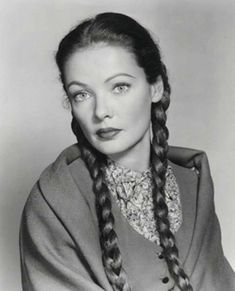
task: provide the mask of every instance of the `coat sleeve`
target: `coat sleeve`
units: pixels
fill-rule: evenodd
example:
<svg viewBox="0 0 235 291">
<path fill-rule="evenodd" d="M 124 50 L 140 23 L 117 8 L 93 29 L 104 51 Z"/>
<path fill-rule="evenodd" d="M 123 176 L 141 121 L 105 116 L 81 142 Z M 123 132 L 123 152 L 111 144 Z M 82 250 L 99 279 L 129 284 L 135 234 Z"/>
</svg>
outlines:
<svg viewBox="0 0 235 291">
<path fill-rule="evenodd" d="M 35 185 L 26 203 L 22 216 L 20 231 L 20 247 L 21 267 L 23 291 L 40 291 L 55 290 L 66 291 L 70 290 L 93 291 L 100 291 L 104 290 L 98 284 L 92 274 L 82 253 L 80 253 L 68 231 L 47 202 L 40 191 L 39 187 Z"/>
</svg>

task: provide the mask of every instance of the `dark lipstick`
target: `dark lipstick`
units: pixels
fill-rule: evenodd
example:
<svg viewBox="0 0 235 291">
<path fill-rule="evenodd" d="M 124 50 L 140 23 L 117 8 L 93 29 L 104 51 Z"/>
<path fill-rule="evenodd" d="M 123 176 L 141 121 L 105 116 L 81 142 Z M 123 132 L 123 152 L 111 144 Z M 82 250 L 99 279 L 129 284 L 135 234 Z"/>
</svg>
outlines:
<svg viewBox="0 0 235 291">
<path fill-rule="evenodd" d="M 103 128 L 96 131 L 96 133 L 100 138 L 105 139 L 111 139 L 118 134 L 121 130 L 121 129 L 114 128 L 108 127 L 107 128 Z"/>
</svg>

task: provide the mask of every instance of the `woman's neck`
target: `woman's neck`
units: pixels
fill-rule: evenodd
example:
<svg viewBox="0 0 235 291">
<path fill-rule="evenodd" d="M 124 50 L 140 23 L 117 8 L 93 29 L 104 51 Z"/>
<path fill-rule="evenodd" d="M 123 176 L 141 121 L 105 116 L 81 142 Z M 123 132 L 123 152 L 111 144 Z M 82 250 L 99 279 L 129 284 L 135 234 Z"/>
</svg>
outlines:
<svg viewBox="0 0 235 291">
<path fill-rule="evenodd" d="M 150 164 L 150 139 L 146 139 L 143 141 L 138 143 L 125 151 L 125 152 L 109 155 L 110 160 L 111 159 L 120 165 L 121 165 L 127 168 L 137 171 L 142 172 L 149 168 Z"/>
</svg>

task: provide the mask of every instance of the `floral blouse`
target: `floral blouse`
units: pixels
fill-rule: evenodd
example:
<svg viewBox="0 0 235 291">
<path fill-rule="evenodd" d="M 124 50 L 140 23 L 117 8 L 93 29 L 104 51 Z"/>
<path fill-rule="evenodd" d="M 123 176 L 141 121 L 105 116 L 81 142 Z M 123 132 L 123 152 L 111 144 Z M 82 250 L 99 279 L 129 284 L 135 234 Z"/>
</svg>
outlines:
<svg viewBox="0 0 235 291">
<path fill-rule="evenodd" d="M 152 176 L 150 168 L 142 172 L 135 171 L 124 167 L 109 159 L 107 166 L 104 170 L 106 182 L 111 193 L 114 197 L 122 213 L 132 227 L 147 239 L 158 244 L 159 246 L 159 236 L 157 231 L 153 209 L 152 188 Z M 177 232 L 182 223 L 182 211 L 179 188 L 171 166 L 169 164 L 166 173 L 165 193 L 165 197 L 169 212 L 168 216 L 170 224 L 170 228 L 173 233 Z"/>
</svg>

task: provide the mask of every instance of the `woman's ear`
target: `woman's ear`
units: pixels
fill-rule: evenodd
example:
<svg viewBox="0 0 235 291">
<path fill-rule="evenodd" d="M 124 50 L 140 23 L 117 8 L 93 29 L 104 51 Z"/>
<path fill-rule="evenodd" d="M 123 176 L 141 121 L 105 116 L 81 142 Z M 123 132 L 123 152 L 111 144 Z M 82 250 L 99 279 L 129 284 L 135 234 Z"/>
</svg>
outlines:
<svg viewBox="0 0 235 291">
<path fill-rule="evenodd" d="M 154 84 L 151 85 L 151 94 L 152 102 L 155 103 L 159 102 L 161 99 L 163 95 L 164 91 L 164 87 L 163 83 L 162 78 L 163 77 L 159 76 Z"/>
</svg>

